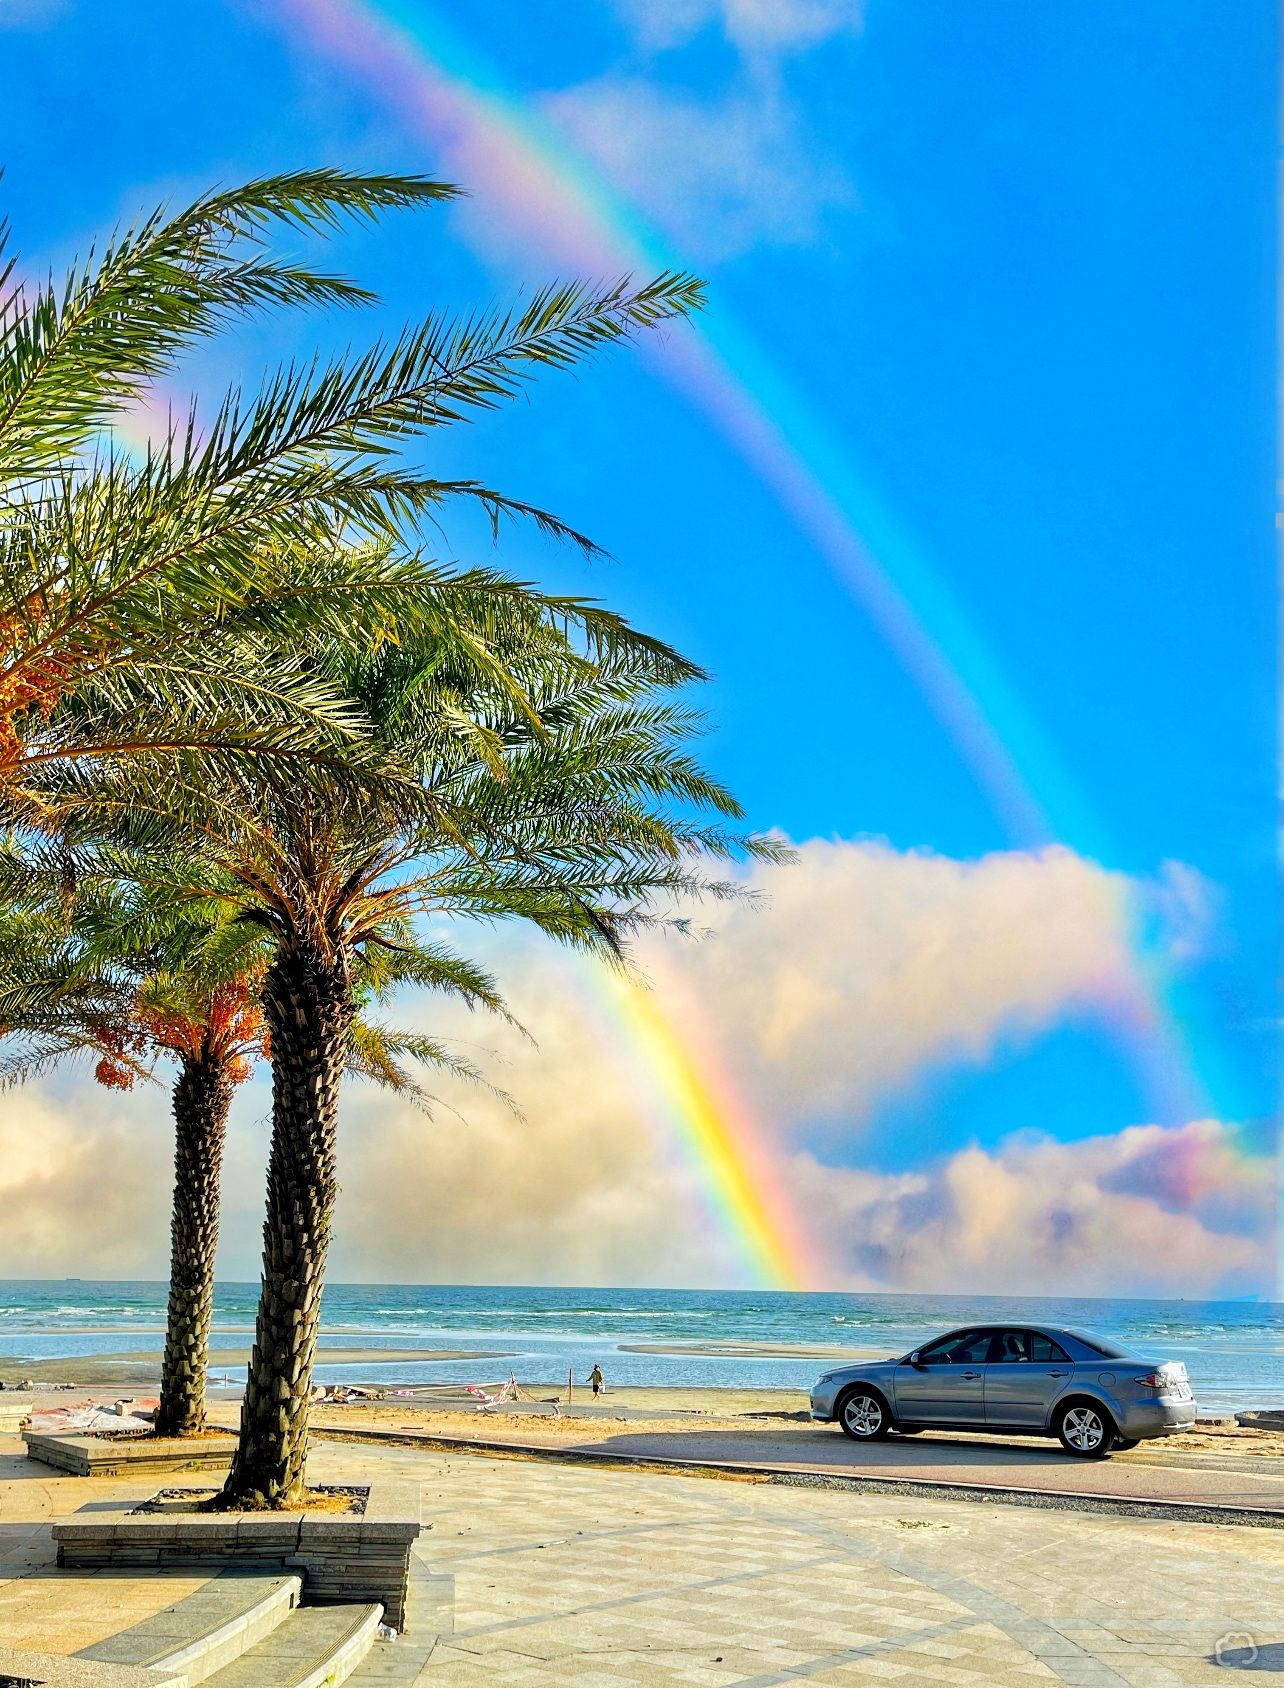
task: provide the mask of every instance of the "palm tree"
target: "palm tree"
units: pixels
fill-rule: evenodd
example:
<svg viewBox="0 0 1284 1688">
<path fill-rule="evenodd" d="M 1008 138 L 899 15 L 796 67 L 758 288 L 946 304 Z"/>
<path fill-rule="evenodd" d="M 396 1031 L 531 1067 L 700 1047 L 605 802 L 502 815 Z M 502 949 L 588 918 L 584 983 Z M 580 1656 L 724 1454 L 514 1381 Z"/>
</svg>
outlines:
<svg viewBox="0 0 1284 1688">
<path fill-rule="evenodd" d="M 80 884 L 73 898 L 59 880 L 73 860 L 62 847 L 53 863 L 7 851 L 2 866 L 9 906 L 0 915 L 0 1012 L 4 1012 L 1 1070 L 8 1083 L 30 1078 L 72 1055 L 97 1056 L 93 1076 L 106 1087 L 129 1091 L 140 1077 L 150 1080 L 158 1056 L 170 1056 L 179 1066 L 172 1092 L 175 1144 L 169 1297 L 157 1432 L 164 1435 L 198 1434 L 205 1426 L 204 1377 L 219 1223 L 219 1179 L 228 1112 L 235 1087 L 249 1077 L 253 1062 L 263 1054 L 263 1021 L 257 998 L 267 960 L 263 932 L 222 919 L 217 905 L 192 899 L 160 906 L 146 885 L 86 876 L 87 858 L 75 864 Z"/>
<path fill-rule="evenodd" d="M 234 1093 L 263 1053 L 263 1018 L 257 999 L 267 961 L 262 933 L 221 918 L 216 905 L 196 900 L 159 909 L 146 880 L 134 887 L 107 887 L 82 897 L 76 927 L 86 969 L 133 982 L 133 989 L 110 1018 L 96 1019 L 91 1028 L 100 1055 L 94 1071 L 100 1085 L 131 1090 L 141 1068 L 167 1056 L 178 1066 L 171 1093 L 175 1146 L 169 1290 L 157 1433 L 166 1436 L 198 1435 L 205 1425 L 205 1374 L 219 1227 L 220 1174 L 228 1115 Z"/>
<path fill-rule="evenodd" d="M 414 435 L 501 403 L 544 367 L 564 367 L 699 304 L 698 282 L 669 274 L 644 285 L 557 286 L 536 294 L 523 309 L 456 318 L 434 316 L 357 357 L 276 370 L 249 399 L 231 393 L 207 421 L 179 418 L 141 462 L 103 442 L 115 414 L 170 371 L 183 352 L 239 314 L 276 307 L 364 304 L 371 296 L 348 280 L 270 255 L 264 243 L 275 226 L 325 234 L 345 220 L 444 201 L 458 190 L 425 178 L 311 169 L 204 195 L 176 215 L 158 210 L 74 267 L 62 282 L 26 283 L 0 249 L 0 821 L 49 829 L 54 823 L 39 788 L 51 764 L 150 757 L 169 779 L 200 781 L 226 759 L 361 760 L 359 725 L 314 674 L 284 656 L 301 628 L 378 641 L 418 611 L 450 614 L 416 559 L 390 546 L 452 497 L 478 501 L 495 523 L 511 514 L 590 549 L 589 542 L 547 513 L 476 482 L 434 479 L 397 454 Z M 334 528 L 385 544 L 329 545 Z"/>
<path fill-rule="evenodd" d="M 25 778 L 59 756 L 130 755 L 140 743 L 154 750 L 300 749 L 310 736 L 308 716 L 316 708 L 341 725 L 328 701 L 280 667 L 273 673 L 254 660 L 252 625 L 233 638 L 230 618 L 258 609 L 269 578 L 238 567 L 231 535 L 221 558 L 198 529 L 216 515 L 207 490 L 183 487 L 170 440 L 139 466 L 103 451 L 103 429 L 192 343 L 240 313 L 273 306 L 360 302 L 370 296 L 348 281 L 267 255 L 262 240 L 275 222 L 313 230 L 452 195 L 449 186 L 411 178 L 304 172 L 204 196 L 174 217 L 158 210 L 57 281 L 21 282 L 0 249 L 0 799 L 13 819 L 48 821 Z M 334 579 L 315 588 L 344 598 L 352 587 Z"/>
<path fill-rule="evenodd" d="M 165 1056 L 178 1064 L 172 1091 L 175 1154 L 168 1309 L 156 1434 L 167 1436 L 199 1435 L 205 1427 L 205 1375 L 214 1296 L 222 1159 L 231 1100 L 267 1049 L 259 997 L 269 957 L 269 938 L 262 926 L 237 920 L 192 872 L 193 862 L 83 854 L 75 866 L 79 887 L 71 912 L 37 860 L 5 857 L 5 875 L 11 894 L 20 882 L 25 906 L 0 917 L 0 1004 L 10 1011 L 9 1035 L 17 1040 L 2 1066 L 10 1083 L 72 1054 L 97 1055 L 94 1076 L 105 1087 L 129 1090 Z M 445 1067 L 460 1077 L 479 1078 L 473 1066 L 439 1043 L 382 1022 L 372 1012 L 402 979 L 455 994 L 472 1005 L 506 1013 L 489 976 L 445 952 L 418 946 L 398 927 L 384 934 L 389 947 L 360 971 L 346 1070 L 430 1105 L 431 1099 L 411 1063 Z"/>
<path fill-rule="evenodd" d="M 273 1081 L 263 1282 L 237 1452 L 221 1502 L 227 1505 L 282 1505 L 295 1498 L 303 1481 L 311 1375 L 335 1194 L 338 1095 L 359 1003 L 362 968 L 382 967 L 389 982 L 432 982 L 432 968 L 466 966 L 414 932 L 426 916 L 529 920 L 556 939 L 619 956 L 632 929 L 664 919 L 663 899 L 694 894 L 737 895 L 736 884 L 708 879 L 701 858 L 780 854 L 774 845 L 727 829 L 740 811 L 728 793 L 701 770 L 687 747 L 700 718 L 671 693 L 701 675 L 677 654 L 613 621 L 601 642 L 593 619 L 576 635 L 563 602 L 515 592 L 486 599 L 475 645 L 402 642 L 365 656 L 316 648 L 310 656 L 366 713 L 374 745 L 415 779 L 361 790 L 321 773 L 294 785 L 256 778 L 254 768 L 226 769 L 220 785 L 189 791 L 178 824 L 200 832 L 218 875 L 207 891 L 239 921 L 267 932 L 272 947 L 262 995 Z M 120 771 L 110 799 L 99 784 L 93 824 L 110 828 L 113 810 L 136 828 L 148 797 L 131 771 Z M 152 801 L 161 827 L 175 825 L 174 804 Z"/>
<path fill-rule="evenodd" d="M 452 498 L 476 501 L 496 527 L 508 515 L 593 551 L 589 540 L 548 513 L 474 480 L 440 481 L 406 459 L 413 438 L 509 401 L 546 368 L 564 368 L 700 306 L 701 284 L 688 275 L 545 287 L 519 308 L 428 319 L 358 357 L 277 370 L 248 400 L 231 394 L 202 427 L 194 417 L 139 463 L 93 444 L 110 415 L 226 314 L 267 304 L 356 301 L 352 284 L 266 258 L 259 243 L 275 221 L 319 231 L 345 217 L 444 197 L 454 190 L 420 179 L 303 172 L 205 198 L 175 219 L 158 214 L 58 287 L 20 290 L 0 317 L 0 818 L 28 839 L 148 810 L 171 831 L 199 832 L 238 885 L 239 909 L 274 942 L 263 990 L 275 1085 L 267 1270 L 238 1461 L 227 1492 L 276 1503 L 302 1481 L 308 1383 L 333 1194 L 334 1106 L 351 1035 L 359 959 L 425 905 L 532 919 L 558 938 L 616 949 L 652 890 L 692 885 L 683 853 L 735 849 L 725 831 L 647 808 L 668 799 L 729 814 L 735 805 L 675 748 L 690 725 L 670 704 L 627 709 L 645 689 L 685 683 L 696 671 L 595 605 L 540 596 L 489 571 L 440 569 L 401 543 Z M 612 742 L 619 766 L 594 756 Z"/>
</svg>

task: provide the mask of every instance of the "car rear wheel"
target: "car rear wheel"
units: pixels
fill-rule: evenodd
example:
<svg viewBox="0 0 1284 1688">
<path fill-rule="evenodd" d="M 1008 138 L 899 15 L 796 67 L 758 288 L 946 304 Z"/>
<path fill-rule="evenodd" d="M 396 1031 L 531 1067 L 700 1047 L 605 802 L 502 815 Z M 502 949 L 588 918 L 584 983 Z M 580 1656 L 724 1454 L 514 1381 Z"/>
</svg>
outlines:
<svg viewBox="0 0 1284 1688">
<path fill-rule="evenodd" d="M 1108 1414 L 1093 1402 L 1081 1400 L 1067 1404 L 1062 1410 L 1057 1421 L 1057 1435 L 1064 1449 L 1072 1455 L 1082 1458 L 1098 1458 L 1109 1454 L 1116 1441 L 1116 1429 Z"/>
<path fill-rule="evenodd" d="M 838 1405 L 837 1416 L 843 1432 L 854 1440 L 865 1442 L 885 1438 L 891 1427 L 891 1416 L 887 1403 L 876 1390 L 859 1385 L 843 1396 Z"/>
</svg>

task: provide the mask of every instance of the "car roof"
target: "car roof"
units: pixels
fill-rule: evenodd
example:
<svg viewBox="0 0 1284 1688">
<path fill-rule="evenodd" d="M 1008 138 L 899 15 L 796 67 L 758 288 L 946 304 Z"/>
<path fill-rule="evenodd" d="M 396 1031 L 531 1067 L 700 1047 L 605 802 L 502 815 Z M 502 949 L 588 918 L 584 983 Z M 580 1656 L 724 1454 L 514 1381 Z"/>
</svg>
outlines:
<svg viewBox="0 0 1284 1688">
<path fill-rule="evenodd" d="M 925 1340 L 916 1347 L 924 1347 L 975 1331 L 1025 1330 L 1057 1340 L 1068 1339 L 1087 1347 L 1092 1353 L 1100 1355 L 1111 1353 L 1118 1357 L 1135 1357 L 1135 1351 L 1127 1349 L 1122 1343 L 1071 1327 L 1061 1327 L 1034 1321 L 1015 1318 L 1007 1320 L 984 1320 L 964 1325 Z"/>
<path fill-rule="evenodd" d="M 1064 1327 L 1051 1326 L 1034 1321 L 1017 1319 L 992 1319 L 975 1321 L 942 1333 L 939 1337 L 928 1338 L 928 1342 L 934 1342 L 973 1332 L 1009 1330 L 1024 1330 L 1051 1336 L 1064 1335 L 1078 1336 L 1079 1333 Z"/>
</svg>

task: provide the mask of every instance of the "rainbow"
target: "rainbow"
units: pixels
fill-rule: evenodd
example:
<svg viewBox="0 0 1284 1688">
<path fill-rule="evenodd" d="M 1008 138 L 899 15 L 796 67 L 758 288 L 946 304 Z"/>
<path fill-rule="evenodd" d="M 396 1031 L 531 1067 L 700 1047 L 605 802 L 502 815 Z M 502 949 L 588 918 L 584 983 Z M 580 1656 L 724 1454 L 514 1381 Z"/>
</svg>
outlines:
<svg viewBox="0 0 1284 1688">
<path fill-rule="evenodd" d="M 673 331 L 654 355 L 657 368 L 737 451 L 864 610 L 914 681 L 1016 845 L 1035 848 L 1057 838 L 1109 860 L 1099 822 L 968 617 L 806 402 L 721 308 L 705 325 Z M 684 268 L 630 207 L 614 195 L 544 112 L 511 96 L 492 69 L 479 61 L 420 0 L 279 0 L 271 16 L 307 49 L 340 64 L 434 147 L 434 164 L 502 212 L 502 230 L 464 220 L 460 226 L 484 259 L 493 258 L 495 238 L 516 242 L 525 254 L 597 274 Z M 724 1222 L 748 1241 L 762 1276 L 776 1283 L 799 1281 L 815 1269 L 798 1253 L 803 1231 L 772 1181 L 752 1115 L 721 1081 L 709 1048 L 697 1058 L 690 1024 L 678 1035 L 657 1002 L 631 992 L 614 1004 L 621 1021 L 648 1052 L 673 1125 L 705 1172 Z M 1139 932 L 1124 1001 L 1111 1003 L 1117 1037 L 1160 1117 L 1198 1118 L 1209 1107 L 1200 1071 Z"/>
<path fill-rule="evenodd" d="M 822 1287 L 826 1274 L 790 1196 L 784 1168 L 726 1070 L 713 1043 L 700 1037 L 700 1020 L 677 981 L 666 976 L 660 990 L 649 989 L 602 963 L 592 963 L 586 978 L 592 1000 L 607 1016 L 633 1060 L 643 1087 L 643 1113 L 655 1123 L 662 1150 L 676 1146 L 698 1173 L 711 1219 L 736 1246 L 750 1287 L 802 1291 Z M 686 1030 L 679 1037 L 673 1021 L 676 1012 Z"/>
<path fill-rule="evenodd" d="M 138 395 L 112 417 L 109 432 L 114 443 L 122 446 L 128 456 L 145 461 L 149 449 L 164 441 L 180 437 L 187 426 L 190 403 L 182 404 L 173 388 L 153 387 Z"/>
</svg>

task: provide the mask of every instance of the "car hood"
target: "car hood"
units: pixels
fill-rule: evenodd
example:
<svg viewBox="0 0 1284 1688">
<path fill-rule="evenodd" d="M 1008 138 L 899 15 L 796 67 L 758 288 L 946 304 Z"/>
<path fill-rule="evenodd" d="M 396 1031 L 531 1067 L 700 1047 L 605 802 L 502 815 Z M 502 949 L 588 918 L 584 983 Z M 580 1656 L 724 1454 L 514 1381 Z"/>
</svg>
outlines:
<svg viewBox="0 0 1284 1688">
<path fill-rule="evenodd" d="M 868 1379 L 879 1375 L 893 1372 L 902 1362 L 898 1356 L 884 1360 L 861 1363 L 855 1362 L 849 1365 L 831 1368 L 822 1375 L 827 1379 L 856 1378 Z"/>
</svg>

